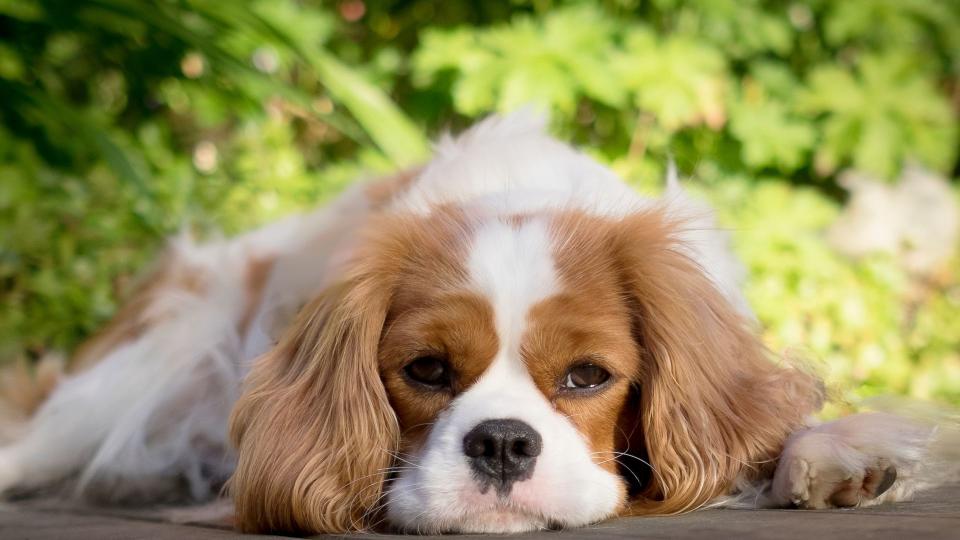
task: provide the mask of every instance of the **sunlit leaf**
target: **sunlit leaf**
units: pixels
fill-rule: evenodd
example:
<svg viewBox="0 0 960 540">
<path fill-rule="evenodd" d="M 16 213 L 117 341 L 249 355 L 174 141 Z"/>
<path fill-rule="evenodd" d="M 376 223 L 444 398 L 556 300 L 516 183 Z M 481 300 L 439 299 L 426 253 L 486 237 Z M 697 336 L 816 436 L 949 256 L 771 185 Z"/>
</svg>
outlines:
<svg viewBox="0 0 960 540">
<path fill-rule="evenodd" d="M 718 130 L 726 120 L 724 97 L 727 85 L 727 75 L 724 59 L 718 52 L 689 37 L 674 36 L 661 39 L 644 29 L 633 29 L 627 35 L 624 52 L 617 57 L 616 67 L 621 78 L 634 95 L 636 103 L 640 108 L 651 112 L 663 126 L 672 131 L 690 125 L 704 124 Z"/>
<path fill-rule="evenodd" d="M 906 159 L 917 159 L 934 168 L 944 171 L 957 157 L 957 125 L 949 104 L 935 89 L 929 80 L 915 69 L 910 59 L 902 55 L 889 54 L 865 56 L 853 71 L 825 64 L 813 70 L 809 77 L 809 88 L 802 93 L 797 102 L 800 111 L 823 115 L 823 136 L 818 151 L 828 173 L 845 162 L 884 178 L 892 178 Z"/>
</svg>

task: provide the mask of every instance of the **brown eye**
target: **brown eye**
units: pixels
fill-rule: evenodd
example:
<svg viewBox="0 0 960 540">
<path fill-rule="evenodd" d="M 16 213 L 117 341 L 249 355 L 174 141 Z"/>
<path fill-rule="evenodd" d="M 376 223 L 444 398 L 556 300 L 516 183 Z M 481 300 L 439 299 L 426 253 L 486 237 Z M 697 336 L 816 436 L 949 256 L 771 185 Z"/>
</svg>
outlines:
<svg viewBox="0 0 960 540">
<path fill-rule="evenodd" d="M 581 364 L 570 369 L 563 383 L 564 389 L 588 389 L 595 388 L 607 382 L 610 378 L 610 373 L 600 366 L 593 364 Z"/>
<path fill-rule="evenodd" d="M 408 378 L 417 383 L 436 389 L 448 387 L 450 383 L 450 370 L 448 364 L 445 359 L 437 356 L 428 355 L 419 357 L 415 359 L 404 367 L 404 372 Z"/>
</svg>

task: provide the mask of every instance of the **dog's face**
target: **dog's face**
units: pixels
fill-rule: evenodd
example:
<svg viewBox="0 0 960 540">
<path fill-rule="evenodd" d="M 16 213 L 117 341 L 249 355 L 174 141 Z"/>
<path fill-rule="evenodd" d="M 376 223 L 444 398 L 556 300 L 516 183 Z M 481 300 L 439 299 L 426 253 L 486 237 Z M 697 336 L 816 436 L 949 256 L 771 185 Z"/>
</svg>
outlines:
<svg viewBox="0 0 960 540">
<path fill-rule="evenodd" d="M 618 284 L 616 262 L 590 237 L 563 230 L 565 224 L 541 217 L 474 223 L 459 249 L 428 254 L 429 258 L 444 258 L 450 275 L 425 280 L 404 276 L 392 303 L 380 348 L 380 372 L 402 432 L 398 468 L 385 497 L 387 521 L 406 530 L 437 532 L 451 530 L 507 532 L 560 524 L 583 525 L 612 514 L 626 501 L 626 487 L 617 469 L 619 443 L 637 426 L 620 426 L 619 417 L 640 369 L 638 346 L 633 333 L 630 307 Z"/>
<path fill-rule="evenodd" d="M 342 278 L 306 307 L 281 343 L 255 365 L 233 416 L 232 432 L 240 460 L 231 484 L 241 528 L 251 531 L 334 532 L 387 525 L 410 532 L 502 532 L 581 525 L 624 513 L 669 513 L 692 509 L 729 490 L 738 478 L 758 471 L 815 403 L 812 378 L 776 364 L 678 240 L 680 227 L 665 211 L 653 209 L 622 218 L 606 218 L 565 211 L 493 217 L 458 207 L 443 207 L 428 215 L 395 215 L 372 221 Z"/>
</svg>

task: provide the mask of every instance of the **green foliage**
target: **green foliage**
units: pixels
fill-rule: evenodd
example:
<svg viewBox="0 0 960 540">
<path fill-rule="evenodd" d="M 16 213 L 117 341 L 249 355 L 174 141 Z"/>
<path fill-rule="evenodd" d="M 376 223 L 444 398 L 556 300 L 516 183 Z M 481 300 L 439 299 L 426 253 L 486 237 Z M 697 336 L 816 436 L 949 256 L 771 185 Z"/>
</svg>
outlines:
<svg viewBox="0 0 960 540">
<path fill-rule="evenodd" d="M 787 171 L 793 171 L 804 164 L 804 158 L 815 141 L 815 131 L 813 127 L 790 113 L 782 102 L 773 101 L 761 96 L 756 96 L 751 99 L 746 99 L 731 106 L 730 132 L 740 141 L 742 160 L 746 166 L 756 169 L 771 168 Z M 745 84 L 745 93 L 749 93 L 749 86 Z"/>
<path fill-rule="evenodd" d="M 747 265 L 750 276 L 746 293 L 765 330 L 766 341 L 776 350 L 813 361 L 827 376 L 828 384 L 841 391 L 841 396 L 855 402 L 860 397 L 892 392 L 956 402 L 960 397 L 960 284 L 956 279 L 941 292 L 920 291 L 891 257 L 877 256 L 853 263 L 834 253 L 823 241 L 823 231 L 836 217 L 840 205 L 812 189 L 793 187 L 781 181 L 752 182 L 734 177 L 706 193 L 721 211 L 721 221 L 734 229 L 735 248 Z M 960 276 L 960 260 L 954 260 L 945 271 Z"/>
<path fill-rule="evenodd" d="M 901 53 L 889 53 L 882 55 L 867 55 L 862 58 L 855 73 L 830 65 L 820 65 L 809 73 L 809 86 L 798 99 L 798 108 L 816 114 L 823 113 L 821 144 L 816 159 L 818 167 L 827 172 L 834 172 L 840 163 L 851 163 L 856 168 L 888 179 L 897 174 L 905 158 L 914 157 L 937 170 L 949 170 L 956 158 L 957 128 L 949 103 L 938 95 L 931 79 L 920 73 L 912 66 L 914 59 Z"/>
<path fill-rule="evenodd" d="M 457 111 L 473 116 L 496 110 L 507 111 L 532 103 L 548 104 L 570 116 L 575 112 L 579 97 L 583 95 L 610 106 L 623 105 L 625 93 L 617 80 L 617 73 L 611 67 L 610 36 L 618 27 L 613 20 L 586 6 L 580 6 L 546 15 L 542 20 L 519 16 L 512 24 L 479 31 L 463 28 L 451 31 L 427 30 L 413 60 L 414 83 L 424 87 L 436 82 L 438 73 L 455 69 L 459 76 L 451 91 Z"/>
<path fill-rule="evenodd" d="M 717 128 L 724 123 L 722 97 L 726 85 L 724 57 L 718 51 L 684 35 L 673 35 L 661 38 L 645 28 L 634 28 L 627 33 L 623 50 L 618 54 L 617 67 L 620 82 L 634 97 L 634 102 L 639 109 L 652 114 L 657 123 L 670 133 L 689 125 L 693 126 L 703 124 Z"/>
<path fill-rule="evenodd" d="M 892 180 L 909 160 L 953 177 L 958 169 L 957 91 L 960 86 L 960 4 L 951 0 L 598 0 L 381 1 L 257 0 L 226 2 L 211 0 L 0 0 L 0 357 L 37 356 L 50 348 L 68 350 L 109 317 L 132 278 L 169 235 L 188 229 L 201 237 L 237 231 L 320 203 L 357 178 L 419 161 L 428 155 L 425 133 L 465 125 L 489 112 L 535 103 L 551 111 L 556 132 L 579 143 L 641 189 L 657 190 L 667 158 L 673 156 L 694 187 L 717 203 L 751 272 L 748 292 L 774 348 L 793 348 L 829 367 L 831 381 L 862 389 L 861 395 L 890 391 L 960 403 L 960 260 L 943 270 L 946 278 L 921 290 L 889 257 L 850 262 L 828 249 L 822 234 L 840 209 L 835 174 L 851 167 Z"/>
<path fill-rule="evenodd" d="M 0 315 L 0 351 L 4 356 L 42 353 L 48 346 L 67 350 L 109 316 L 128 281 L 167 236 L 189 227 L 202 235 L 219 230 L 231 232 L 313 205 L 365 169 L 383 170 L 422 159 L 426 154 L 425 137 L 379 89 L 329 55 L 322 47 L 332 34 L 335 16 L 321 9 L 302 10 L 295 2 L 258 1 L 239 4 L 194 0 L 187 2 L 163 1 L 150 5 L 124 0 L 69 1 L 47 0 L 32 3 L 0 1 L 0 116 L 6 129 L 0 130 L 0 228 L 3 238 L 0 271 L 4 308 Z M 348 164 L 324 163 L 331 155 L 349 153 L 357 157 Z"/>
<path fill-rule="evenodd" d="M 698 145 L 740 147 L 739 155 L 689 156 L 697 161 L 716 159 L 733 172 L 771 169 L 796 180 L 811 176 L 829 179 L 839 168 L 852 166 L 885 178 L 894 179 L 904 162 L 913 158 L 934 169 L 948 173 L 956 163 L 958 140 L 956 116 L 947 97 L 938 86 L 941 78 L 960 62 L 960 49 L 950 29 L 960 16 L 960 8 L 928 2 L 800 2 L 783 11 L 776 2 L 712 0 L 704 2 L 661 1 L 635 11 L 636 17 L 618 17 L 599 6 L 576 2 L 534 18 L 525 15 L 495 26 L 429 30 L 413 58 L 413 83 L 450 94 L 455 111 L 472 118 L 491 110 L 509 110 L 531 101 L 553 110 L 559 125 L 583 118 L 584 109 L 617 108 L 638 113 L 645 119 L 638 123 L 630 113 L 603 118 L 614 125 L 606 131 L 636 140 L 640 136 L 657 161 L 696 138 Z M 886 26 L 863 27 L 863 15 L 910 32 L 914 40 L 877 41 Z"/>
</svg>

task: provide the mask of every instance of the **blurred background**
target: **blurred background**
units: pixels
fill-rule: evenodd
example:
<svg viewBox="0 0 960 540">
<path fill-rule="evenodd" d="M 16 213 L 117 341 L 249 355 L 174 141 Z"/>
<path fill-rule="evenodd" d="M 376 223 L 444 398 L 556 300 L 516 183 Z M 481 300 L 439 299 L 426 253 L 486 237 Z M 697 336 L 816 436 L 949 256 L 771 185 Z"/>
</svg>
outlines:
<svg viewBox="0 0 960 540">
<path fill-rule="evenodd" d="M 689 189 L 714 202 L 751 274 L 747 290 L 773 349 L 809 359 L 821 367 L 843 403 L 878 394 L 896 394 L 960 405 L 960 188 L 958 182 L 958 115 L 960 111 L 960 2 L 953 0 L 585 0 L 462 0 L 0 0 L 0 362 L 34 361 L 54 351 L 68 352 L 112 315 L 133 279 L 169 236 L 188 229 L 202 238 L 234 233 L 283 215 L 317 206 L 352 182 L 427 159 L 430 138 L 446 129 L 456 130 L 491 112 L 536 103 L 552 111 L 552 131 L 580 145 L 644 192 L 659 192 L 668 156 L 674 157 Z"/>
</svg>

